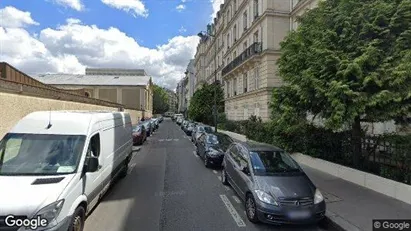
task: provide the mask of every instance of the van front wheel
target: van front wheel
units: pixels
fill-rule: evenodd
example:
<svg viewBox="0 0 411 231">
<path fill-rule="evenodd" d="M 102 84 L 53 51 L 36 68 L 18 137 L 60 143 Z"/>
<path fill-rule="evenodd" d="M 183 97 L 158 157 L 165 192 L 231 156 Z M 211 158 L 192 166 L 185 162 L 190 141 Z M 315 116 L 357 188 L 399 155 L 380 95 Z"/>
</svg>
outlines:
<svg viewBox="0 0 411 231">
<path fill-rule="evenodd" d="M 71 220 L 71 222 L 68 231 L 83 231 L 84 227 L 85 215 L 85 211 L 83 207 L 81 206 L 79 206 L 75 211 Z"/>
</svg>

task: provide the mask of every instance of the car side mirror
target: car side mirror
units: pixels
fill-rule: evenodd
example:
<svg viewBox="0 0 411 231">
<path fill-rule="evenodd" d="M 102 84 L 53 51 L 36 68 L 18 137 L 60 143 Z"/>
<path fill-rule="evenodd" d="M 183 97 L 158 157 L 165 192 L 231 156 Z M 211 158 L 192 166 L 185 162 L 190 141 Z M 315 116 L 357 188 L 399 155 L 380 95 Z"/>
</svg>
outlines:
<svg viewBox="0 0 411 231">
<path fill-rule="evenodd" d="M 99 170 L 100 168 L 99 161 L 97 157 L 88 157 L 87 159 L 86 172 L 95 172 Z"/>
<path fill-rule="evenodd" d="M 246 174 L 248 175 L 250 172 L 248 166 L 243 166 L 241 171 Z"/>
</svg>

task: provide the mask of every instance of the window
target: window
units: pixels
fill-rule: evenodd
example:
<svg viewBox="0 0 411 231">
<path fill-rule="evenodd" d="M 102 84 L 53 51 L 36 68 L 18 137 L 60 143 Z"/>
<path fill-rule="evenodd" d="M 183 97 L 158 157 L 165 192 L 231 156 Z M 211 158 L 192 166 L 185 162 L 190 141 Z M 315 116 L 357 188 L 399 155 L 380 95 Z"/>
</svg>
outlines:
<svg viewBox="0 0 411 231">
<path fill-rule="evenodd" d="M 243 74 L 243 85 L 244 93 L 246 93 L 248 89 L 248 77 L 247 72 Z"/>
<path fill-rule="evenodd" d="M 237 12 L 237 0 L 234 0 L 233 2 L 233 6 L 234 12 Z"/>
<path fill-rule="evenodd" d="M 253 42 L 256 43 L 259 41 L 258 38 L 258 31 L 256 31 L 253 36 Z"/>
<path fill-rule="evenodd" d="M 253 3 L 254 17 L 255 20 L 259 15 L 259 11 L 258 6 L 259 8 L 258 1 L 259 0 L 254 0 Z"/>
<path fill-rule="evenodd" d="M 244 31 L 246 31 L 248 27 L 248 21 L 247 16 L 248 18 L 247 12 L 246 10 L 243 14 L 243 25 Z"/>
<path fill-rule="evenodd" d="M 255 67 L 254 70 L 255 87 L 256 90 L 259 89 L 259 72 L 258 67 Z"/>
<path fill-rule="evenodd" d="M 227 49 L 231 48 L 230 47 L 230 34 L 227 34 Z"/>
<path fill-rule="evenodd" d="M 251 163 L 254 173 L 258 175 L 266 175 L 280 173 L 290 173 L 301 172 L 301 171 L 297 163 L 293 161 L 291 157 L 283 151 L 254 151 L 250 153 Z"/>
<path fill-rule="evenodd" d="M 90 140 L 90 143 L 88 148 L 87 157 L 99 157 L 100 153 L 100 138 L 99 134 L 95 134 Z"/>
<path fill-rule="evenodd" d="M 248 46 L 247 42 L 244 42 L 243 45 L 243 50 L 246 50 L 247 48 L 247 44 Z"/>
<path fill-rule="evenodd" d="M 226 81 L 227 90 L 226 88 L 227 96 L 228 99 L 230 96 L 230 82 L 228 81 Z"/>
<path fill-rule="evenodd" d="M 75 135 L 61 135 L 39 134 L 20 134 L 8 133 L 3 139 L 0 144 L 0 175 L 52 175 L 73 173 L 75 172 L 80 161 L 84 146 L 85 140 L 85 136 Z"/>
<path fill-rule="evenodd" d="M 237 94 L 237 80 L 235 77 L 233 85 L 234 93 L 233 95 L 236 96 Z"/>
<path fill-rule="evenodd" d="M 237 52 L 235 50 L 233 53 L 234 58 L 237 57 Z"/>
<path fill-rule="evenodd" d="M 234 42 L 236 42 L 237 38 L 237 27 L 238 26 L 234 25 L 233 30 L 233 34 Z"/>
</svg>

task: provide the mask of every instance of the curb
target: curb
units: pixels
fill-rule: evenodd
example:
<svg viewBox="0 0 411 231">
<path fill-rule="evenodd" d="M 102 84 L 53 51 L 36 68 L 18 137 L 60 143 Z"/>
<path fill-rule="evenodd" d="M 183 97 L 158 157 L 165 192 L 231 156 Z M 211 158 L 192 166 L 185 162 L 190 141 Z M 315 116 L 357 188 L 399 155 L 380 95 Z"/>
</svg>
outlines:
<svg viewBox="0 0 411 231">
<path fill-rule="evenodd" d="M 332 228 L 332 230 L 343 231 L 363 231 L 363 230 L 352 224 L 340 216 L 332 212 L 327 210 L 326 213 L 326 215 L 324 221 L 327 228 Z"/>
</svg>

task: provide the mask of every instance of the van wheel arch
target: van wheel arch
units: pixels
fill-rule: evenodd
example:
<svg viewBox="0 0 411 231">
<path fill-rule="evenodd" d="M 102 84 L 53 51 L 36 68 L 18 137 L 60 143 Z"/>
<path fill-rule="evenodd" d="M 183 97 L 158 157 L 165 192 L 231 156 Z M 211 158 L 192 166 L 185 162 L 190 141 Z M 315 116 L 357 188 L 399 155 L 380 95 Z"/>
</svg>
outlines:
<svg viewBox="0 0 411 231">
<path fill-rule="evenodd" d="M 87 208 L 88 206 L 86 201 L 82 201 L 77 207 L 83 207 L 87 214 Z"/>
</svg>

